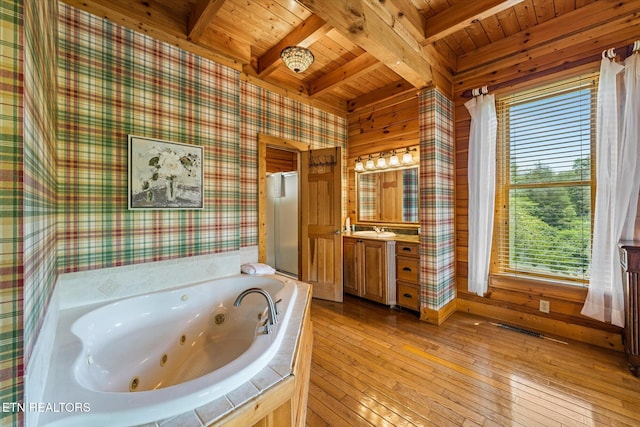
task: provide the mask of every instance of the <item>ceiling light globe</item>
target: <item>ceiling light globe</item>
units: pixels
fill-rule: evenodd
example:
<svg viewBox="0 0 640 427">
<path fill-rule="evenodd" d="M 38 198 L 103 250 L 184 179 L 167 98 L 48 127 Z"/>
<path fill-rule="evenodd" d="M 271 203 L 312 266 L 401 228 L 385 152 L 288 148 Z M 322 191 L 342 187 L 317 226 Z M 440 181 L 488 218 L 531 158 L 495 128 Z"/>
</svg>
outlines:
<svg viewBox="0 0 640 427">
<path fill-rule="evenodd" d="M 280 56 L 282 60 L 288 68 L 297 73 L 301 73 L 307 70 L 314 61 L 314 56 L 309 50 L 303 47 L 295 46 L 290 46 L 282 49 Z"/>
</svg>

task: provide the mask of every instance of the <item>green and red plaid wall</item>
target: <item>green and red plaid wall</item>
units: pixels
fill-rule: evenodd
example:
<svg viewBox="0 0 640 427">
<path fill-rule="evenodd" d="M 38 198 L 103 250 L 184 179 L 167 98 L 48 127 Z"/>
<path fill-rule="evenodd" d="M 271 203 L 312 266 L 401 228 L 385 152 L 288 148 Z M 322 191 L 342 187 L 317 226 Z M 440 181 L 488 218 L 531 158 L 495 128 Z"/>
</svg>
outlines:
<svg viewBox="0 0 640 427">
<path fill-rule="evenodd" d="M 454 197 L 455 185 L 453 123 L 453 102 L 436 89 L 422 91 L 419 97 L 420 144 L 420 213 L 421 235 L 421 303 L 433 310 L 439 310 L 455 298 L 455 267 L 454 263 L 455 247 L 454 229 L 455 225 L 455 201 Z"/>
<path fill-rule="evenodd" d="M 23 386 L 23 326 L 22 322 L 24 277 L 23 272 L 23 154 L 23 83 L 24 79 L 23 34 L 23 12 L 22 2 L 18 0 L 8 0 L 0 2 L 0 22 L 2 34 L 0 53 L 0 106 L 2 110 L 0 117 L 0 185 L 1 215 L 0 242 L 1 246 L 0 269 L 0 402 L 17 402 L 22 398 Z M 18 422 L 17 414 L 3 413 L 0 423 Z"/>
<path fill-rule="evenodd" d="M 312 148 L 346 145 L 346 121 L 241 81 L 238 72 L 57 2 L 29 0 L 24 13 L 22 0 L 0 2 L 2 30 L 1 68 L 2 129 L 0 193 L 2 200 L 2 309 L 0 320 L 0 397 L 4 403 L 22 400 L 24 368 L 34 344 L 58 273 L 93 269 L 228 251 L 257 244 L 257 131 L 310 143 Z M 205 150 L 205 209 L 201 211 L 127 211 L 127 134 L 133 134 L 204 146 Z M 22 421 L 19 415 L 5 413 L 0 423 Z"/>
<path fill-rule="evenodd" d="M 59 3 L 57 23 L 55 1 L 29 0 L 23 13 L 23 0 L 5 0 L 0 3 L 0 20 L 3 35 L 0 53 L 1 98 L 0 195 L 2 202 L 2 236 L 0 338 L 0 397 L 3 402 L 21 401 L 24 365 L 33 346 L 58 272 L 77 271 L 227 251 L 257 244 L 257 134 L 261 132 L 310 143 L 312 148 L 346 145 L 347 121 L 242 81 L 237 72 Z M 423 231 L 423 302 L 435 310 L 453 298 L 453 214 L 452 109 L 451 102 L 433 90 L 421 95 L 421 223 Z M 127 138 L 128 133 L 205 146 L 205 211 L 127 211 Z M 14 421 L 21 421 L 14 414 L 2 414 Z M 53 71 L 58 68 L 57 89 Z"/>
</svg>

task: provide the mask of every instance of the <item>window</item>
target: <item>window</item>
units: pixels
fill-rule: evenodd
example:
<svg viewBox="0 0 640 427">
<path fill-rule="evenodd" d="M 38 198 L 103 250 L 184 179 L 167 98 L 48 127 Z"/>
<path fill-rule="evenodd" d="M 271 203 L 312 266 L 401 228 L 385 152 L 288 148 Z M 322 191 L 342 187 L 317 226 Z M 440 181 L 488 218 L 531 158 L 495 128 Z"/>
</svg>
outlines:
<svg viewBox="0 0 640 427">
<path fill-rule="evenodd" d="M 521 277 L 536 277 L 582 284 L 589 281 L 592 225 L 592 209 L 595 193 L 595 126 L 597 77 L 593 75 L 511 95 L 497 100 L 497 114 L 498 118 L 496 216 L 492 272 L 515 275 Z"/>
</svg>

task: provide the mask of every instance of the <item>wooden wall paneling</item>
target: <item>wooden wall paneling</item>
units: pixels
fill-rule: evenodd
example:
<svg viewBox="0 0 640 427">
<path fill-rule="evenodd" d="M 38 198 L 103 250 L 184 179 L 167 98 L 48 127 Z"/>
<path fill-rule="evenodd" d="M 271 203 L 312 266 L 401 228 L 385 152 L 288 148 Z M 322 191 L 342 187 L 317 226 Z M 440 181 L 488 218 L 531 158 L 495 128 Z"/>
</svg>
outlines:
<svg viewBox="0 0 640 427">
<path fill-rule="evenodd" d="M 538 50 L 546 50 L 545 46 L 537 49 L 525 58 L 516 55 L 498 64 L 493 64 L 488 67 L 481 67 L 481 73 L 465 73 L 469 78 L 461 77 L 457 84 L 467 89 L 502 82 L 512 82 L 514 86 L 519 83 L 526 82 L 535 79 L 539 76 L 543 76 L 549 71 L 557 72 L 564 71 L 570 72 L 579 66 L 591 66 L 592 70 L 597 70 L 603 46 L 631 45 L 640 33 L 640 14 L 634 19 L 634 25 L 626 27 L 618 33 L 607 34 L 601 37 L 584 36 L 590 40 L 584 44 L 567 46 L 540 56 Z M 519 59 L 513 57 L 525 60 L 519 63 L 513 63 Z M 620 23 L 623 27 L 626 22 L 624 18 Z M 602 29 L 598 28 L 589 32 L 598 32 Z M 575 41 L 583 39 L 578 34 Z"/>
<path fill-rule="evenodd" d="M 390 127 L 405 122 L 417 120 L 417 107 L 415 99 L 409 99 L 403 103 L 394 105 L 388 108 L 381 109 L 370 112 L 364 111 L 349 121 L 348 131 L 350 136 L 363 134 Z"/>
<path fill-rule="evenodd" d="M 470 117 L 464 105 L 468 99 L 460 97 L 461 89 L 468 89 L 488 84 L 510 82 L 510 87 L 502 88 L 492 93 L 499 95 L 518 89 L 547 83 L 554 80 L 596 69 L 603 46 L 618 46 L 632 43 L 640 32 L 640 3 L 604 1 L 590 4 L 532 29 L 526 30 L 493 45 L 480 48 L 472 54 L 464 55 L 460 58 L 461 73 L 456 78 L 455 110 L 456 174 L 456 276 L 458 309 L 484 315 L 523 326 L 599 344 L 605 342 L 616 349 L 619 345 L 619 329 L 580 315 L 587 289 L 577 286 L 551 286 L 545 282 L 492 275 L 488 294 L 483 299 L 467 291 L 468 259 L 468 201 L 467 170 Z M 551 313 L 545 314 L 538 311 L 541 298 L 551 302 Z M 519 20 L 532 19 L 525 3 L 516 13 Z M 593 26 L 601 18 L 609 21 L 605 26 Z M 536 19 L 546 19 L 546 11 Z M 565 32 L 570 34 L 563 38 Z"/>
<path fill-rule="evenodd" d="M 609 0 L 597 2 L 558 17 L 548 22 L 539 25 L 532 29 L 526 29 L 518 33 L 472 52 L 466 53 L 458 58 L 458 74 L 455 81 L 461 81 L 460 74 L 472 70 L 474 74 L 478 73 L 478 66 L 485 64 L 497 63 L 501 60 L 513 56 L 515 52 L 526 53 L 537 46 L 545 46 L 554 41 L 562 43 L 563 38 L 578 32 L 583 32 L 595 27 L 603 27 L 604 32 L 612 32 L 608 25 L 599 25 L 625 16 L 630 17 L 640 9 L 638 2 L 620 2 Z M 590 40 L 589 33 L 583 33 L 582 41 Z M 549 51 L 567 46 L 566 40 L 563 45 L 557 45 Z M 607 47 L 600 46 L 600 51 Z M 522 60 L 521 56 L 518 61 Z"/>
<path fill-rule="evenodd" d="M 416 91 L 414 87 L 404 80 L 397 80 L 378 89 L 358 97 L 359 98 L 351 99 L 348 103 L 348 109 L 349 115 L 373 104 L 384 102 L 389 99 L 393 99 L 400 95 L 413 92 L 415 97 Z"/>
<path fill-rule="evenodd" d="M 298 163 L 297 165 L 298 156 L 297 152 L 288 151 L 267 146 L 266 149 L 266 167 L 267 173 L 298 171 Z"/>
</svg>

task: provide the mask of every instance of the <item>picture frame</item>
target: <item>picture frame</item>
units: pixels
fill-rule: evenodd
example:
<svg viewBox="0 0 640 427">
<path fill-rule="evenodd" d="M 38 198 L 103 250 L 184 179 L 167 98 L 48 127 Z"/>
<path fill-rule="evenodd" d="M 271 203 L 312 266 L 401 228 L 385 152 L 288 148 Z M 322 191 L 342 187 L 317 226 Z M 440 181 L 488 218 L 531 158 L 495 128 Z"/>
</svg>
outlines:
<svg viewBox="0 0 640 427">
<path fill-rule="evenodd" d="M 198 210 L 204 209 L 204 191 L 203 187 L 204 177 L 203 172 L 204 148 L 200 146 L 132 135 L 128 135 L 128 210 Z"/>
</svg>

